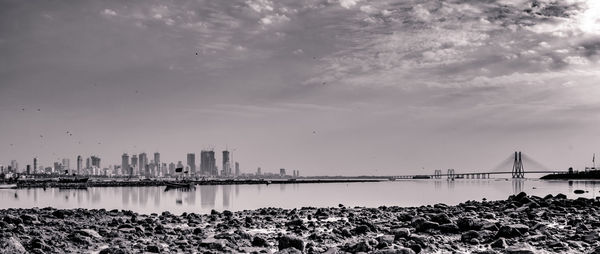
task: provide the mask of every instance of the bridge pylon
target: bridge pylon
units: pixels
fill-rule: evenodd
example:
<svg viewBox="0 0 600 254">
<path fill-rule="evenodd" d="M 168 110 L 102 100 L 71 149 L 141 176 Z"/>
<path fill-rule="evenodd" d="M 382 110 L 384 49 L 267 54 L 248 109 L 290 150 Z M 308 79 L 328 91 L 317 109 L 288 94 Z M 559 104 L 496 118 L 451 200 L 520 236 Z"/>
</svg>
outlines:
<svg viewBox="0 0 600 254">
<path fill-rule="evenodd" d="M 453 169 L 448 169 L 447 172 L 447 178 L 450 179 L 454 179 L 455 177 L 455 170 Z"/>
<path fill-rule="evenodd" d="M 435 170 L 434 173 L 434 178 L 436 179 L 440 179 L 442 178 L 441 173 L 442 175 L 442 170 Z"/>
<path fill-rule="evenodd" d="M 512 178 L 524 178 L 524 169 L 522 161 L 521 152 L 515 152 L 515 155 L 513 165 L 512 174 Z"/>
</svg>

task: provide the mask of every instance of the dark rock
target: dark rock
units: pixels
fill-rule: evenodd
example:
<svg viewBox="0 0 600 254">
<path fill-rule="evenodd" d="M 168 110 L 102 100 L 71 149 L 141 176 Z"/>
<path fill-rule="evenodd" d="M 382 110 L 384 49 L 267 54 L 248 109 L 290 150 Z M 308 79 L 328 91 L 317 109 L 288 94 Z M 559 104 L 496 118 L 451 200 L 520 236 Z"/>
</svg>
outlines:
<svg viewBox="0 0 600 254">
<path fill-rule="evenodd" d="M 291 247 L 289 248 L 287 248 L 276 252 L 273 254 L 300 254 L 303 252 L 295 248 Z"/>
<path fill-rule="evenodd" d="M 439 228 L 440 232 L 445 233 L 458 233 L 460 230 L 458 226 L 456 224 L 452 223 L 446 223 L 448 224 L 443 224 L 439 226 Z"/>
<path fill-rule="evenodd" d="M 301 251 L 304 251 L 305 246 L 304 245 L 304 241 L 301 239 L 296 237 L 288 236 L 281 236 L 278 240 L 278 246 L 279 250 L 282 250 L 291 247 L 295 248 Z"/>
<path fill-rule="evenodd" d="M 409 248 L 402 247 L 398 247 L 400 248 L 394 249 L 391 248 L 387 249 L 380 250 L 373 252 L 376 254 L 415 254 L 415 251 Z"/>
<path fill-rule="evenodd" d="M 365 225 L 360 225 L 356 227 L 353 230 L 354 234 L 358 235 L 363 234 L 367 234 L 365 233 L 369 232 L 369 227 Z"/>
<path fill-rule="evenodd" d="M 469 230 L 461 235 L 461 241 L 464 242 L 471 242 L 472 239 L 476 239 L 480 237 L 480 233 L 474 230 Z"/>
<path fill-rule="evenodd" d="M 501 237 L 502 238 L 499 238 L 490 244 L 490 247 L 495 248 L 505 249 L 507 246 L 505 239 Z"/>
<path fill-rule="evenodd" d="M 129 254 L 130 252 L 120 248 L 116 247 L 111 247 L 104 249 L 99 252 L 99 254 Z"/>
<path fill-rule="evenodd" d="M 260 236 L 254 236 L 254 237 L 252 241 L 252 246 L 259 247 L 268 247 L 269 245 L 268 241 L 262 237 Z"/>
<path fill-rule="evenodd" d="M 396 228 L 398 229 L 393 229 L 391 233 L 394 235 L 396 240 L 400 239 L 401 238 L 406 238 L 410 236 L 411 234 L 409 229 L 407 228 Z"/>
<path fill-rule="evenodd" d="M 159 253 L 161 252 L 161 248 L 157 245 L 150 245 L 146 247 L 146 251 L 152 253 Z"/>
</svg>

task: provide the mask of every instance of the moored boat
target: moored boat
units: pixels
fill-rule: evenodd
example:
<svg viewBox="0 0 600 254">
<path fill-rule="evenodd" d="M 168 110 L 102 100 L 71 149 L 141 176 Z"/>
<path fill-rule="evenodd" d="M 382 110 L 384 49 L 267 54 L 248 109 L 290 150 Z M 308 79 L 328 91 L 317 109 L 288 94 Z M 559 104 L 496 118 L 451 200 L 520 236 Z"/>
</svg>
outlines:
<svg viewBox="0 0 600 254">
<path fill-rule="evenodd" d="M 17 188 L 17 184 L 0 184 L 0 189 L 15 189 Z"/>
</svg>

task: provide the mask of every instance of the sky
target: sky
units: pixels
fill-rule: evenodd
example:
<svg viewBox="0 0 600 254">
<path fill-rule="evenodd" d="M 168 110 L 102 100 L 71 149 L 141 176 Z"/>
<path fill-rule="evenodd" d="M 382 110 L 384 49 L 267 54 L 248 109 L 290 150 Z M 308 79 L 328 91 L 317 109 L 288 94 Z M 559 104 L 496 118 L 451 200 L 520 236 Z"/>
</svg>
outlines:
<svg viewBox="0 0 600 254">
<path fill-rule="evenodd" d="M 600 153 L 600 2 L 595 0 L 534 1 L 512 0 L 230 0 L 164 0 L 36 1 L 0 0 L 0 163 L 7 165 L 14 158 L 23 166 L 37 156 L 46 167 L 61 158 L 70 158 L 72 165 L 77 155 L 100 155 L 103 165 L 120 164 L 120 154 L 161 153 L 162 162 L 184 161 L 188 152 L 199 154 L 202 149 L 230 150 L 244 173 L 262 167 L 263 172 L 278 172 L 279 167 L 299 171 L 301 175 L 393 175 L 431 173 L 436 169 L 454 168 L 459 172 L 491 169 L 515 151 L 522 151 L 550 169 L 591 166 L 593 153 Z"/>
</svg>

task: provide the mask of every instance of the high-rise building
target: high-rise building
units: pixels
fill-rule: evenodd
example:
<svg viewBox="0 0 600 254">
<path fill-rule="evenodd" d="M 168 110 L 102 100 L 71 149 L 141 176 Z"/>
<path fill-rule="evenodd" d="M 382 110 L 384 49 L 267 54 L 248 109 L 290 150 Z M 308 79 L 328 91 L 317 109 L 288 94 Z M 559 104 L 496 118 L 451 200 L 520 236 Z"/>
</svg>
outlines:
<svg viewBox="0 0 600 254">
<path fill-rule="evenodd" d="M 129 155 L 126 153 L 125 152 L 122 156 L 121 171 L 121 175 L 130 175 L 131 173 L 129 167 Z"/>
<path fill-rule="evenodd" d="M 26 167 L 26 174 L 31 174 L 31 165 L 27 164 Z"/>
<path fill-rule="evenodd" d="M 204 175 L 216 176 L 218 174 L 216 166 L 215 154 L 214 151 L 210 150 L 206 151 L 207 150 L 203 150 L 202 152 L 201 150 L 201 174 Z"/>
<path fill-rule="evenodd" d="M 172 162 L 171 162 L 168 167 L 168 171 L 171 176 L 175 174 L 175 169 L 176 165 Z"/>
<path fill-rule="evenodd" d="M 235 162 L 235 176 L 239 176 L 240 175 L 239 162 Z"/>
<path fill-rule="evenodd" d="M 147 174 L 146 170 L 148 162 L 147 156 L 146 153 L 141 153 L 140 155 L 139 153 L 138 160 L 139 166 L 139 170 L 138 174 L 146 176 Z"/>
<path fill-rule="evenodd" d="M 257 169 L 257 175 L 260 176 L 262 174 L 261 169 L 259 166 Z"/>
<path fill-rule="evenodd" d="M 91 156 L 91 166 L 94 167 L 101 168 L 101 159 L 99 157 L 95 156 Z"/>
<path fill-rule="evenodd" d="M 230 160 L 230 155 L 229 151 L 225 150 L 222 153 L 222 171 L 224 176 L 229 176 L 231 175 Z"/>
<path fill-rule="evenodd" d="M 86 169 L 90 169 L 92 166 L 91 162 L 91 158 L 87 157 L 89 158 L 86 158 Z"/>
<path fill-rule="evenodd" d="M 160 160 L 160 154 L 159 152 L 155 152 L 154 155 L 154 161 L 155 165 L 159 166 L 161 165 Z"/>
<path fill-rule="evenodd" d="M 188 153 L 187 156 L 187 166 L 188 166 L 190 170 L 189 174 L 194 175 L 196 172 L 195 155 L 194 153 Z"/>
<path fill-rule="evenodd" d="M 62 166 L 64 171 L 68 171 L 65 173 L 70 173 L 71 170 L 70 165 L 70 160 L 67 158 L 63 158 L 62 161 Z"/>
<path fill-rule="evenodd" d="M 81 173 L 82 167 L 82 159 L 81 155 L 78 155 L 77 158 L 77 174 L 81 174 L 82 172 Z"/>
<path fill-rule="evenodd" d="M 285 168 L 280 168 L 280 176 L 282 177 L 286 176 L 286 172 Z"/>
<path fill-rule="evenodd" d="M 184 165 L 183 167 L 182 161 L 178 161 L 177 166 L 177 168 L 184 168 Z"/>
<path fill-rule="evenodd" d="M 37 170 L 38 162 L 37 157 L 34 157 L 33 162 L 33 173 L 37 173 L 35 171 Z"/>
<path fill-rule="evenodd" d="M 138 169 L 138 158 L 136 154 L 132 154 L 131 159 L 131 165 L 130 165 L 132 169 L 132 174 L 135 174 L 135 171 L 139 170 Z"/>
<path fill-rule="evenodd" d="M 62 171 L 62 166 L 60 162 L 54 162 L 54 168 L 53 172 L 60 174 L 64 173 Z"/>
<path fill-rule="evenodd" d="M 17 173 L 19 172 L 18 162 L 15 160 L 11 160 L 11 166 L 10 164 L 12 171 L 12 172 Z"/>
</svg>

